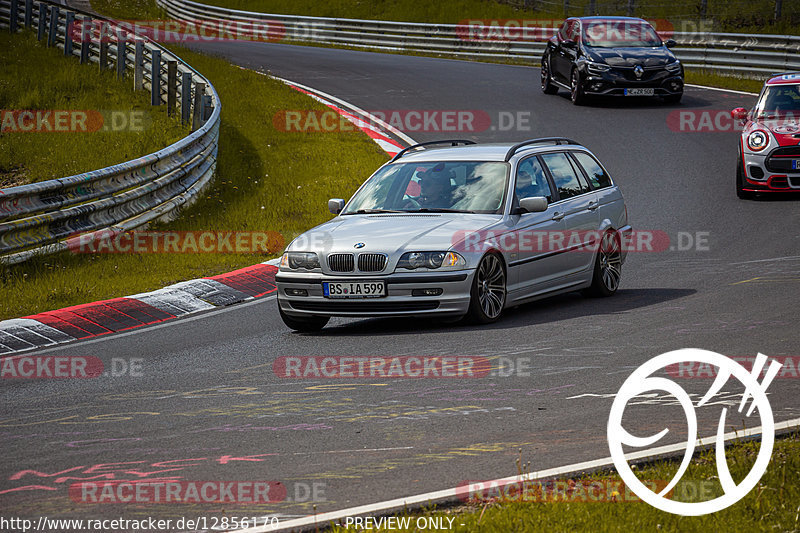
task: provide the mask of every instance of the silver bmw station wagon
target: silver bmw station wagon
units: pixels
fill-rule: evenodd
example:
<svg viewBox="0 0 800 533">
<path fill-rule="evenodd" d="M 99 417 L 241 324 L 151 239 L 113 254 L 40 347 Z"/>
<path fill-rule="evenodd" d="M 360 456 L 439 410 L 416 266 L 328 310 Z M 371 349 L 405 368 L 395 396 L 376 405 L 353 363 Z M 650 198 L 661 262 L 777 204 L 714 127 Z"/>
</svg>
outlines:
<svg viewBox="0 0 800 533">
<path fill-rule="evenodd" d="M 331 199 L 328 204 L 335 218 L 300 235 L 285 249 L 277 276 L 279 313 L 288 327 L 300 331 L 315 331 L 324 327 L 332 316 L 361 317 L 434 315 L 486 323 L 496 321 L 507 308 L 558 293 L 581 290 L 587 295 L 610 296 L 618 289 L 630 230 L 623 196 L 604 167 L 588 149 L 569 139 L 557 137 L 528 140 L 517 144 L 476 144 L 471 141 L 452 140 L 423 143 L 404 149 L 372 175 L 349 200 Z"/>
</svg>

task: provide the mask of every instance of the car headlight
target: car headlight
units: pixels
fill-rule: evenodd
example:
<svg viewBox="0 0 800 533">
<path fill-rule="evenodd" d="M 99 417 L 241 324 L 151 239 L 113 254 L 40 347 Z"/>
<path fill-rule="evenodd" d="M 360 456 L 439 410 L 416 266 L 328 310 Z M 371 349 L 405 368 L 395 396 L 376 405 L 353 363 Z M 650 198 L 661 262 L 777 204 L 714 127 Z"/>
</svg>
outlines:
<svg viewBox="0 0 800 533">
<path fill-rule="evenodd" d="M 754 151 L 759 151 L 765 148 L 769 143 L 769 139 L 767 134 L 761 130 L 757 130 L 749 134 L 747 138 L 747 144 L 750 149 Z"/>
<path fill-rule="evenodd" d="M 612 68 L 606 64 L 588 61 L 586 64 L 588 72 L 594 74 L 598 74 L 609 71 Z"/>
<path fill-rule="evenodd" d="M 666 70 L 676 73 L 681 71 L 681 61 L 677 60 L 671 63 L 670 63 L 665 66 Z"/>
<path fill-rule="evenodd" d="M 434 269 L 443 268 L 456 269 L 466 267 L 466 261 L 460 254 L 453 252 L 407 252 L 402 255 L 396 267 L 414 270 L 413 269 L 421 268 Z"/>
<path fill-rule="evenodd" d="M 316 253 L 310 252 L 287 252 L 282 255 L 280 266 L 281 269 L 296 270 L 302 269 L 309 270 L 319 269 L 320 267 L 319 259 Z"/>
</svg>

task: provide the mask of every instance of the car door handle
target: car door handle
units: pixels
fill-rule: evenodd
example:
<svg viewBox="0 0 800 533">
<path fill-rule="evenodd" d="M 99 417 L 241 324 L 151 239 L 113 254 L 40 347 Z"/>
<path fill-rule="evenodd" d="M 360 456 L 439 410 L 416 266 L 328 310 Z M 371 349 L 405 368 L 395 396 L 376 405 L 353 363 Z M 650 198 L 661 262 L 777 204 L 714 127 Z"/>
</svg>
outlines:
<svg viewBox="0 0 800 533">
<path fill-rule="evenodd" d="M 557 212 L 553 214 L 552 219 L 552 220 L 557 221 L 558 221 L 562 220 L 565 216 L 565 214 Z"/>
<path fill-rule="evenodd" d="M 598 202 L 594 201 L 590 201 L 587 207 L 587 209 L 592 211 L 596 210 L 599 206 Z"/>
</svg>

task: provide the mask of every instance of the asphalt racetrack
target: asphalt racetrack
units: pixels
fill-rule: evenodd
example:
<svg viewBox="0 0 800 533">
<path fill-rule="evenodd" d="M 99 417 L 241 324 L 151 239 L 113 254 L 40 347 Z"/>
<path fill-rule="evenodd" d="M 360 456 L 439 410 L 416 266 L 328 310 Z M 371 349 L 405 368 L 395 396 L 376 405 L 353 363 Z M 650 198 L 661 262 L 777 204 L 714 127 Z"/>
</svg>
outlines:
<svg viewBox="0 0 800 533">
<path fill-rule="evenodd" d="M 628 254 L 620 291 L 610 299 L 586 299 L 577 293 L 547 299 L 509 311 L 498 323 L 480 328 L 406 319 L 335 319 L 319 334 L 293 334 L 281 321 L 272 297 L 156 326 L 35 352 L 39 354 L 97 356 L 111 369 L 115 361 L 141 360 L 139 374 L 83 380 L 7 381 L 2 388 L 0 508 L 16 516 L 161 517 L 277 514 L 283 518 L 350 507 L 517 473 L 517 457 L 536 470 L 608 456 L 606 424 L 613 397 L 627 376 L 643 362 L 664 352 L 685 347 L 702 348 L 730 356 L 795 356 L 800 345 L 800 207 L 796 200 L 781 198 L 740 202 L 733 192 L 738 133 L 675 131 L 675 113 L 683 111 L 716 113 L 754 104 L 754 96 L 688 87 L 680 106 L 666 106 L 658 100 L 600 102 L 588 107 L 573 107 L 564 90 L 556 97 L 540 93 L 537 68 L 273 44 L 217 43 L 202 46 L 237 63 L 313 87 L 368 110 L 480 110 L 492 118 L 492 127 L 469 133 L 406 132 L 419 142 L 454 136 L 488 143 L 554 135 L 572 137 L 591 149 L 607 167 L 624 194 L 633 228 L 669 234 L 670 249 Z M 503 370 L 473 379 L 284 379 L 273 374 L 273 361 L 279 356 L 432 356 L 485 356 Z M 257 505 L 88 503 L 70 495 L 69 485 L 82 480 L 280 481 L 286 489 L 285 501 Z M 687 423 L 674 398 L 661 393 L 630 407 L 630 432 L 645 436 L 671 428 L 663 443 L 681 442 Z M 758 426 L 758 416 L 748 418 L 736 411 L 740 390 L 729 386 L 700 416 L 700 435 L 714 435 L 721 405 L 729 406 L 728 428 Z M 787 373 L 768 388 L 776 421 L 800 417 L 800 381 Z M 701 396 L 711 383 L 710 379 L 682 379 L 681 386 Z M 498 122 L 500 115 L 516 117 L 513 127 Z M 265 138 L 273 118 L 264 116 Z"/>
</svg>

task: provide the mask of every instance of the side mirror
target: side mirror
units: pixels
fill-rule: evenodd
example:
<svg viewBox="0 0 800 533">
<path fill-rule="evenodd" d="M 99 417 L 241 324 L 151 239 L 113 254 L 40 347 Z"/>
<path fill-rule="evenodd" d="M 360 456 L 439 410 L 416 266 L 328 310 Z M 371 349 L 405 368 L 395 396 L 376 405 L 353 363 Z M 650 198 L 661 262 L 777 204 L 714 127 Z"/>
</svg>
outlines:
<svg viewBox="0 0 800 533">
<path fill-rule="evenodd" d="M 677 42 L 673 39 L 669 39 L 665 42 L 665 46 L 668 48 L 672 48 L 676 46 L 677 46 Z"/>
<path fill-rule="evenodd" d="M 741 107 L 736 107 L 738 108 L 734 108 L 731 112 L 731 116 L 733 119 L 745 121 L 747 117 L 747 111 L 746 109 Z"/>
<path fill-rule="evenodd" d="M 528 212 L 532 213 L 539 212 L 543 212 L 547 210 L 548 205 L 548 201 L 546 197 L 540 197 L 530 197 L 524 198 L 519 201 L 520 208 Z"/>
<path fill-rule="evenodd" d="M 342 199 L 328 199 L 328 208 L 331 213 L 337 215 L 342 211 L 345 205 L 345 201 Z"/>
</svg>

